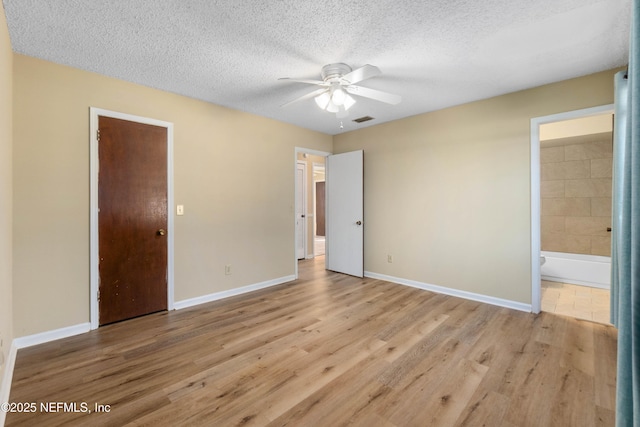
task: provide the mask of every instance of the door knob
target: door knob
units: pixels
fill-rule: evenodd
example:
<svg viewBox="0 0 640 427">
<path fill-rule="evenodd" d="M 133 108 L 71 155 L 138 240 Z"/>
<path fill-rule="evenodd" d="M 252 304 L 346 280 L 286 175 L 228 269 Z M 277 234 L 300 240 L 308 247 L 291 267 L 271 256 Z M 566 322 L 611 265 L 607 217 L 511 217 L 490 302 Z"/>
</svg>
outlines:
<svg viewBox="0 0 640 427">
<path fill-rule="evenodd" d="M 358 226 L 362 225 L 362 222 L 361 221 L 357 221 L 356 223 Z"/>
<path fill-rule="evenodd" d="M 165 230 L 163 229 L 159 229 L 157 232 L 158 235 L 163 236 L 166 234 Z"/>
</svg>

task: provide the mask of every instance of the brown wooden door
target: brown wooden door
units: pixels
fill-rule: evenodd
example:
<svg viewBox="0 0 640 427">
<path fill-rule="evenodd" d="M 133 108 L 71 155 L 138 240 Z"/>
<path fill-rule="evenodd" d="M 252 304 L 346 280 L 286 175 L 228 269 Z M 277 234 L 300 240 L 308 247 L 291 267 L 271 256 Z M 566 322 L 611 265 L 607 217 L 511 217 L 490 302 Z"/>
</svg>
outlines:
<svg viewBox="0 0 640 427">
<path fill-rule="evenodd" d="M 99 161 L 98 194 L 99 212 L 98 216 L 99 236 L 99 324 L 103 325 L 167 309 L 167 200 L 167 128 L 100 116 L 98 149 Z"/>
</svg>

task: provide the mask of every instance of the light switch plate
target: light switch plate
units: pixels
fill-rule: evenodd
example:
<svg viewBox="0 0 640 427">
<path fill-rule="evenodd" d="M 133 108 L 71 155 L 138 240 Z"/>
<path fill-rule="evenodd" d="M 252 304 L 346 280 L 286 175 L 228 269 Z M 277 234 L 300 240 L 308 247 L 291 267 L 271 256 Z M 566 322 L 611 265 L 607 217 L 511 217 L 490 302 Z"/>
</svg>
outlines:
<svg viewBox="0 0 640 427">
<path fill-rule="evenodd" d="M 176 214 L 180 216 L 180 215 L 184 215 L 184 205 L 177 205 L 176 208 Z"/>
</svg>

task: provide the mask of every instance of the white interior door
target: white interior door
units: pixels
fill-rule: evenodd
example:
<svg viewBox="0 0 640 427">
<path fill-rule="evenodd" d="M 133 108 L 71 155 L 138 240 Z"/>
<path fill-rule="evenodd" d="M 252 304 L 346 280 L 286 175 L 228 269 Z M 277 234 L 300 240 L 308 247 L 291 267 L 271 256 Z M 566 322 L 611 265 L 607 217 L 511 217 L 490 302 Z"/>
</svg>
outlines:
<svg viewBox="0 0 640 427">
<path fill-rule="evenodd" d="M 306 229 L 305 225 L 306 221 L 305 209 L 306 205 L 306 164 L 303 162 L 298 162 L 296 172 L 296 210 L 295 214 L 296 224 L 296 255 L 297 259 L 304 259 L 306 251 Z"/>
<path fill-rule="evenodd" d="M 327 156 L 326 164 L 326 269 L 363 278 L 363 150 Z"/>
</svg>

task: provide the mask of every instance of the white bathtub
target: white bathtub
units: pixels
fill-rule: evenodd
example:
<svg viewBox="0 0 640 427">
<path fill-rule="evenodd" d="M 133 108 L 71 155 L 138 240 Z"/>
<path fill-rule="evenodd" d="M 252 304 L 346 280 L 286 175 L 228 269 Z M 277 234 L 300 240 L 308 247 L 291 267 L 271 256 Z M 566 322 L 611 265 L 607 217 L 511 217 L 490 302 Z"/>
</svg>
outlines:
<svg viewBox="0 0 640 427">
<path fill-rule="evenodd" d="M 602 256 L 575 254 L 541 251 L 541 276 L 543 280 L 583 285 L 607 289 L 610 287 L 611 271 L 611 258 Z"/>
</svg>

